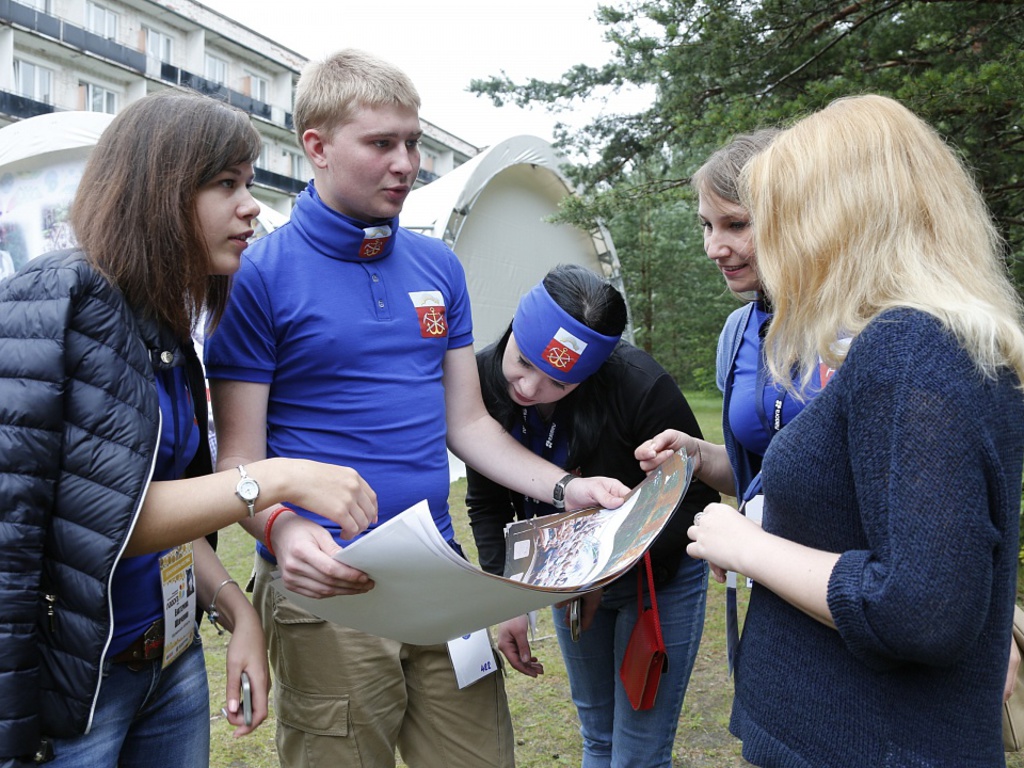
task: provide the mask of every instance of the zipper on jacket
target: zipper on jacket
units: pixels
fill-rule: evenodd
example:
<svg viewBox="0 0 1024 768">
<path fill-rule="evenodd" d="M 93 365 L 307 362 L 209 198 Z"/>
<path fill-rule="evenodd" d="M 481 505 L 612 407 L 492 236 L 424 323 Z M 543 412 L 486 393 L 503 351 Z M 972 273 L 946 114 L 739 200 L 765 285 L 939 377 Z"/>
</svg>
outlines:
<svg viewBox="0 0 1024 768">
<path fill-rule="evenodd" d="M 49 629 L 51 633 L 56 632 L 56 620 L 55 605 L 58 597 L 54 594 L 44 593 L 44 598 L 47 604 L 46 613 L 49 625 Z"/>
</svg>

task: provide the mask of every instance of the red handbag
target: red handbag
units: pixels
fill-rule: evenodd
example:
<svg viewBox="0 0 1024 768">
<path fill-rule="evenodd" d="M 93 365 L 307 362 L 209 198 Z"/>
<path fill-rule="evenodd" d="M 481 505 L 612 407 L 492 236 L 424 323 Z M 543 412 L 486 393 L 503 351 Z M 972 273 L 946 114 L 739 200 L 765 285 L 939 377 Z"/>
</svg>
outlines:
<svg viewBox="0 0 1024 768">
<path fill-rule="evenodd" d="M 643 585 L 642 574 L 638 568 L 638 618 L 627 645 L 620 670 L 620 677 L 630 702 L 634 710 L 646 710 L 653 707 L 662 674 L 668 671 L 668 658 L 661 632 L 660 621 L 656 601 L 650 555 L 645 552 L 644 559 L 652 606 L 648 609 L 643 608 Z"/>
</svg>

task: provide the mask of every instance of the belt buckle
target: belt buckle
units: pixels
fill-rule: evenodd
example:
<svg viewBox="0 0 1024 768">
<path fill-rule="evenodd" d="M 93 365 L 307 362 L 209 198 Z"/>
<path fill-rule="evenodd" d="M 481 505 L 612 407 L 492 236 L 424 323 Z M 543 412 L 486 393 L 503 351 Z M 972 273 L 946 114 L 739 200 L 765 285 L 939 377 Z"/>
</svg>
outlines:
<svg viewBox="0 0 1024 768">
<path fill-rule="evenodd" d="M 155 622 L 148 627 L 143 636 L 143 660 L 149 661 L 158 658 L 162 657 L 162 651 L 164 643 L 164 624 L 162 619 Z"/>
</svg>

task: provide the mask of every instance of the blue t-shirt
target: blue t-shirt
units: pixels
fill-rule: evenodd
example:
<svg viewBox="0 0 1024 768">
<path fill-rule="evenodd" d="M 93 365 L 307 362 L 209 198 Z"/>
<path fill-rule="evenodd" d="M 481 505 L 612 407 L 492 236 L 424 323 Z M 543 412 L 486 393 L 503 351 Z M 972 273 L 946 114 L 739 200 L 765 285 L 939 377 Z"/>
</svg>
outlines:
<svg viewBox="0 0 1024 768">
<path fill-rule="evenodd" d="M 447 539 L 454 537 L 447 504 L 450 481 L 447 456 L 443 364 L 447 351 L 472 344 L 472 319 L 464 270 L 454 253 L 441 241 L 398 228 L 398 218 L 372 226 L 350 219 L 325 206 L 312 184 L 298 197 L 289 222 L 246 250 L 223 320 L 204 345 L 208 378 L 270 384 L 267 412 L 267 457 L 305 458 L 353 467 L 378 495 L 378 523 L 382 523 L 426 498 L 439 531 Z M 342 546 L 337 525 L 307 511 L 298 510 L 325 526 Z"/>
<path fill-rule="evenodd" d="M 771 315 L 759 305 L 755 305 L 746 324 L 734 364 L 732 391 L 728 416 L 734 437 L 741 447 L 753 454 L 763 456 L 774 434 L 791 421 L 802 411 L 806 403 L 771 382 L 763 357 L 762 338 L 766 323 Z M 820 390 L 820 376 L 816 370 L 807 395 L 808 400 Z"/>
<path fill-rule="evenodd" d="M 163 597 L 159 560 L 168 550 L 121 559 L 115 569 L 111 590 L 115 630 L 109 651 L 110 655 L 118 653 L 125 648 L 156 620 L 163 616 Z M 184 366 L 156 371 L 156 382 L 161 414 L 161 428 L 159 445 L 152 479 L 156 481 L 180 479 L 198 450 L 200 431 L 195 419 L 195 410 L 187 384 L 187 376 Z"/>
</svg>

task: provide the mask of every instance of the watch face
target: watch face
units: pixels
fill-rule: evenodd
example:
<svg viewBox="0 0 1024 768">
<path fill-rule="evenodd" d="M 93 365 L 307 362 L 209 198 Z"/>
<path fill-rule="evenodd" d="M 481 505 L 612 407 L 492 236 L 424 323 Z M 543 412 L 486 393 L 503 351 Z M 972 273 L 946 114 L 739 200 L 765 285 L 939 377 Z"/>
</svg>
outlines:
<svg viewBox="0 0 1024 768">
<path fill-rule="evenodd" d="M 259 493 L 259 487 L 257 483 L 254 479 L 246 477 L 239 481 L 236 491 L 243 500 L 252 501 L 258 497 Z"/>
</svg>

